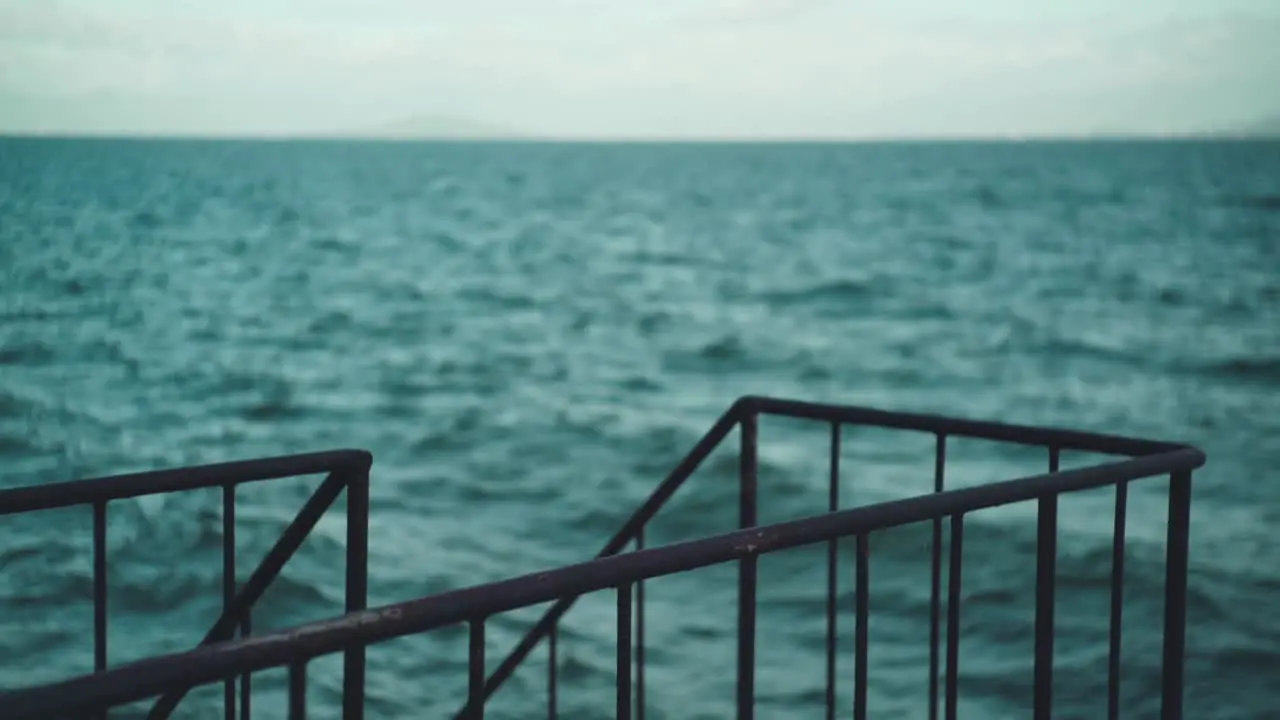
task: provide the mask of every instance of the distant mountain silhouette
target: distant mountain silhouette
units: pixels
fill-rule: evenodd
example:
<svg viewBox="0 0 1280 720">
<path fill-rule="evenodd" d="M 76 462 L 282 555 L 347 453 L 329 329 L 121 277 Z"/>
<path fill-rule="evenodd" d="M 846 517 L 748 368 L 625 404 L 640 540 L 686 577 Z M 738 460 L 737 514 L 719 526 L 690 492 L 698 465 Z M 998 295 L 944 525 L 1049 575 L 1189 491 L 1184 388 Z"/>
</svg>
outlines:
<svg viewBox="0 0 1280 720">
<path fill-rule="evenodd" d="M 1200 133 L 1203 137 L 1214 138 L 1257 139 L 1267 139 L 1280 138 L 1280 114 L 1247 123 L 1243 123 L 1232 128 L 1228 128 L 1210 132 Z"/>
<path fill-rule="evenodd" d="M 1242 129 L 1242 134 L 1253 136 L 1266 137 L 1280 137 L 1280 114 L 1279 114 L 1252 124 Z"/>
<path fill-rule="evenodd" d="M 524 135 L 507 128 L 469 119 L 446 116 L 413 116 L 358 134 L 365 136 L 388 139 L 515 139 Z"/>
</svg>

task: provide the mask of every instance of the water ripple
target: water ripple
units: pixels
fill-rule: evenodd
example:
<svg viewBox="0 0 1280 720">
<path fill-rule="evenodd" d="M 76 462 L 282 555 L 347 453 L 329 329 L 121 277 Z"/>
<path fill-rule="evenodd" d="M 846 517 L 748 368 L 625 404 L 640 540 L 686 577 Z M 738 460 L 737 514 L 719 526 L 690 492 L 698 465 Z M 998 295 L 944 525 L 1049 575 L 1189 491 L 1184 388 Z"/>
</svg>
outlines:
<svg viewBox="0 0 1280 720">
<path fill-rule="evenodd" d="M 1280 382 L 1274 145 L 1087 144 L 776 146 L 678 146 L 1 141 L 0 260 L 0 482 L 7 486 L 176 464 L 354 446 L 375 452 L 370 596 L 389 601 L 579 560 L 597 549 L 735 397 L 753 392 L 1192 440 L 1208 448 L 1212 463 L 1197 478 L 1189 614 L 1188 715 L 1233 719 L 1265 713 L 1280 635 L 1271 613 L 1280 486 L 1265 480 L 1280 464 L 1269 390 Z M 190 644 L 221 605 L 218 498 L 194 493 L 111 505 L 113 641 L 125 657 Z M 1025 713 L 1034 584 L 1034 522 L 1016 513 L 974 520 L 966 552 L 963 698 L 984 718 Z M 83 648 L 62 624 L 89 619 L 88 511 L 51 518 L 0 518 L 0 657 L 23 655 L 55 676 L 83 668 Z M 653 583 L 650 616 L 654 716 L 719 717 L 731 712 L 734 575 L 721 567 Z M 821 704 L 826 549 L 816 548 L 762 561 L 760 702 L 780 714 Z M 911 716 L 927 660 L 928 526 L 873 535 L 872 712 Z M 1108 508 L 1059 527 L 1061 716 L 1097 717 L 1110 559 Z M 1165 506 L 1141 490 L 1131 503 L 1126 620 L 1126 717 L 1155 716 Z M 370 666 L 371 717 L 449 714 L 465 686 L 464 630 L 389 644 Z M 825 427 L 792 433 L 761 427 L 761 517 L 799 517 L 825 507 Z M 341 512 L 299 551 L 261 610 L 268 626 L 317 617 L 341 608 Z M 663 509 L 648 541 L 674 542 L 736 525 L 738 468 L 733 437 Z M 853 429 L 846 436 L 849 497 L 863 503 L 926 490 L 933 473 L 929 447 Z M 613 679 L 612 598 L 576 608 L 563 627 L 564 674 L 580 692 L 565 705 L 583 717 L 608 704 Z M 306 484 L 264 483 L 237 496 L 242 570 L 257 561 L 306 497 Z M 955 463 L 956 477 L 995 478 L 1037 471 L 1016 454 L 987 448 Z M 508 618 L 492 624 L 498 654 L 526 623 Z M 317 685 L 330 700 L 341 672 L 317 667 Z M 191 697 L 192 713 L 214 714 L 219 698 Z M 0 686 L 36 676 L 0 664 Z M 851 588 L 841 576 L 840 607 L 851 607 Z"/>
</svg>

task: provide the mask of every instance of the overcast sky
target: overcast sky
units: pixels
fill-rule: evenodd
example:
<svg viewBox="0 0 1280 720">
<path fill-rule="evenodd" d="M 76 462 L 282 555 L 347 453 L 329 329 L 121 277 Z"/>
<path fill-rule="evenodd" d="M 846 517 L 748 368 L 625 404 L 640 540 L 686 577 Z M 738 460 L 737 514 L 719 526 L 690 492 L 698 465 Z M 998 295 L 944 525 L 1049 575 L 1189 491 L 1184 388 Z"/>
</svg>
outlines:
<svg viewBox="0 0 1280 720">
<path fill-rule="evenodd" d="M 833 137 L 1171 132 L 1236 126 L 1280 114 L 1280 0 L 0 0 L 0 131 L 43 131 L 211 134 L 346 132 L 377 128 L 419 115 L 463 118 L 524 133 L 590 137 Z"/>
</svg>

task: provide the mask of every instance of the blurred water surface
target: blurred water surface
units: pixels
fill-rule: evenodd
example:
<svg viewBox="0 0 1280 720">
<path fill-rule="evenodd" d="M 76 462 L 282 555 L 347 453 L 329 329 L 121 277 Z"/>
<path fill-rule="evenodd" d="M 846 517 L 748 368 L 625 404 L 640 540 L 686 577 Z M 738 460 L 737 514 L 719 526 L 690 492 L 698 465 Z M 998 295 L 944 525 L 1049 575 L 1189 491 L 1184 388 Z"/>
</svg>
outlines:
<svg viewBox="0 0 1280 720">
<path fill-rule="evenodd" d="M 0 139 L 0 485 L 14 486 L 137 470 L 339 447 L 373 450 L 370 601 L 381 604 L 588 558 L 737 395 L 766 394 L 1185 440 L 1209 451 L 1194 494 L 1187 688 L 1190 718 L 1268 718 L 1280 669 L 1280 538 L 1280 211 L 1280 143 L 1147 143 L 799 145 L 612 145 L 183 142 Z M 220 609 L 220 501 L 211 490 L 113 504 L 109 523 L 112 662 L 195 645 Z M 92 669 L 88 508 L 0 519 L 0 686 L 13 687 Z M 1035 508 L 978 512 L 967 525 L 961 715 L 1024 718 L 1031 702 Z M 732 714 L 736 583 L 730 566 L 660 580 L 649 587 L 649 717 L 720 718 Z M 1063 500 L 1058 583 L 1057 717 L 1090 719 L 1104 715 L 1111 496 L 1092 493 Z M 763 559 L 758 686 L 761 717 L 816 716 L 823 700 L 825 557 L 820 547 Z M 872 538 L 871 710 L 889 717 L 924 717 L 927 684 L 928 528 L 914 526 Z M 1136 485 L 1131 503 L 1124 656 L 1126 717 L 1152 717 L 1158 704 L 1165 482 Z M 465 697 L 465 632 L 400 639 L 369 652 L 369 717 L 446 717 Z M 762 522 L 819 513 L 825 506 L 826 427 L 762 422 Z M 852 430 L 845 436 L 842 502 L 847 506 L 924 492 L 933 482 L 930 437 Z M 343 519 L 327 516 L 255 614 L 255 630 L 329 616 L 341 610 Z M 570 717 L 606 717 L 613 706 L 613 597 L 586 598 L 563 625 L 562 707 Z M 729 529 L 736 520 L 736 442 L 728 443 L 659 516 L 650 541 L 669 542 Z M 240 569 L 254 565 L 316 484 L 306 479 L 243 488 L 239 516 Z M 950 482 L 966 485 L 1041 471 L 1044 456 L 960 441 L 951 446 Z M 541 709 L 546 656 L 540 652 L 496 699 L 493 717 L 528 717 Z M 852 552 L 842 565 L 841 703 L 852 698 Z M 341 662 L 315 663 L 310 688 L 319 709 L 336 717 Z M 524 629 L 529 612 L 491 624 L 489 656 L 495 663 Z M 283 716 L 282 672 L 257 681 L 256 715 Z M 221 707 L 219 688 L 190 695 L 182 712 L 203 718 Z"/>
</svg>

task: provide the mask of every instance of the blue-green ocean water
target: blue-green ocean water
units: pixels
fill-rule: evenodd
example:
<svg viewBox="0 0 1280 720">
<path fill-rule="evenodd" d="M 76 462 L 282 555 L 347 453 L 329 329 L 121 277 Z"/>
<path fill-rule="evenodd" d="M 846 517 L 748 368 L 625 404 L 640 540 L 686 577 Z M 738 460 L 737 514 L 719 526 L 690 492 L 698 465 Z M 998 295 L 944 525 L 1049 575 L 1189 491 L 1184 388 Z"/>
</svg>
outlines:
<svg viewBox="0 0 1280 720">
<path fill-rule="evenodd" d="M 1195 480 L 1186 697 L 1191 718 L 1271 718 L 1280 699 L 1280 619 L 1280 143 L 1140 143 L 801 145 L 575 145 L 80 141 L 0 139 L 0 485 L 9 487 L 127 471 L 341 447 L 373 450 L 370 602 L 385 603 L 588 558 L 737 395 L 766 394 L 1192 441 L 1211 457 Z M 117 503 L 109 509 L 111 662 L 195 645 L 220 606 L 219 496 L 211 491 Z M 0 688 L 56 679 L 92 669 L 89 510 L 79 509 L 0 519 Z M 1034 571 L 1034 507 L 979 512 L 967 521 L 961 663 L 962 718 L 1024 718 L 1030 709 Z M 649 717 L 716 718 L 732 715 L 736 571 L 727 566 L 657 581 L 648 586 Z M 1063 500 L 1058 578 L 1057 717 L 1090 719 L 1104 715 L 1111 498 L 1105 491 Z M 825 552 L 821 547 L 762 559 L 758 686 L 761 717 L 818 717 L 823 695 Z M 914 527 L 872 537 L 871 709 L 879 717 L 922 718 L 927 703 L 928 528 Z M 1159 478 L 1134 487 L 1129 518 L 1123 689 L 1126 717 L 1152 717 L 1158 704 L 1165 485 Z M 462 629 L 390 642 L 369 652 L 369 717 L 446 717 L 464 697 L 466 632 Z M 819 513 L 826 506 L 826 427 L 762 422 L 762 522 Z M 344 523 L 339 502 L 255 613 L 255 629 L 277 628 L 341 611 Z M 853 430 L 844 437 L 843 506 L 923 493 L 932 486 L 932 438 Z M 561 707 L 567 717 L 607 717 L 613 706 L 613 597 L 587 598 L 564 622 Z M 682 489 L 649 534 L 655 544 L 728 530 L 737 519 L 735 440 Z M 306 478 L 240 490 L 240 571 L 256 563 L 317 482 Z M 953 441 L 948 481 L 959 486 L 1042 471 L 1044 456 Z M 539 652 L 495 700 L 493 716 L 519 718 L 541 713 L 546 655 Z M 842 548 L 840 703 L 852 697 L 852 552 Z M 336 717 L 340 662 L 313 664 L 310 689 L 318 716 Z M 494 663 L 524 630 L 529 612 L 490 623 L 488 657 Z M 255 683 L 257 717 L 282 716 L 281 673 L 266 673 Z M 187 717 L 220 713 L 220 688 L 187 697 Z"/>
</svg>

